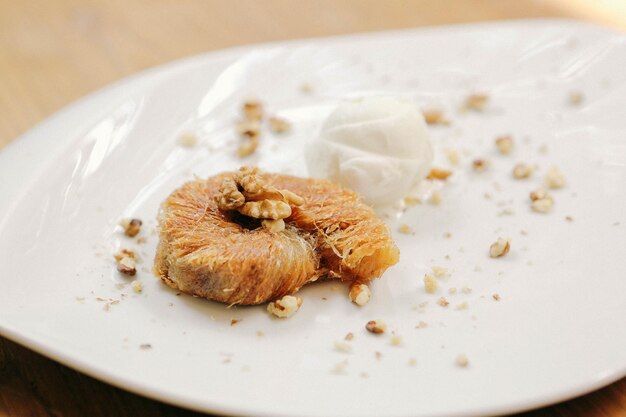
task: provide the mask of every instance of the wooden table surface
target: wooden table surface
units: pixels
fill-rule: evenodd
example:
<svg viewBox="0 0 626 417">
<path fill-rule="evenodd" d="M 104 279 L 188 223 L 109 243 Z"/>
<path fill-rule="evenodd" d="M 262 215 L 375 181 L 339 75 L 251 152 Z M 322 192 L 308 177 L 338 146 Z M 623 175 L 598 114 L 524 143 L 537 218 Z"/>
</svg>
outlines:
<svg viewBox="0 0 626 417">
<path fill-rule="evenodd" d="M 196 53 L 247 43 L 430 25 L 503 19 L 543 17 L 561 17 L 585 19 L 626 31 L 626 0 L 259 0 L 47 0 L 0 0 L 0 148 L 63 106 L 96 89 L 144 68 Z M 87 377 L 0 337 L 0 417 L 52 416 L 59 417 L 84 416 L 197 416 L 201 415 L 137 396 Z M 599 391 L 561 404 L 524 414 L 529 416 L 617 417 L 626 415 L 626 378 Z"/>
</svg>

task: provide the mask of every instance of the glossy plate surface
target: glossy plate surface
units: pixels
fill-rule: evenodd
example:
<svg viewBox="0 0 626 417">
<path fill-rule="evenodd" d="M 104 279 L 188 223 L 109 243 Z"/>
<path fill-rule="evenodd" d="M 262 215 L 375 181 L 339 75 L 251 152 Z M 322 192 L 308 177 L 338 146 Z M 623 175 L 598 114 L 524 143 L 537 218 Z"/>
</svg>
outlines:
<svg viewBox="0 0 626 417">
<path fill-rule="evenodd" d="M 144 72 L 89 96 L 39 125 L 0 153 L 0 333 L 92 376 L 156 399 L 208 412 L 266 416 L 467 416 L 512 412 L 563 400 L 612 382 L 626 373 L 626 256 L 626 71 L 626 41 L 624 36 L 596 27 L 565 21 L 523 21 L 396 32 L 247 47 L 199 56 Z M 438 166 L 449 167 L 444 149 L 457 149 L 462 160 L 441 190 L 442 203 L 416 205 L 388 221 L 401 250 L 401 261 L 373 285 L 373 301 L 361 309 L 347 301 L 347 290 L 337 282 L 312 285 L 300 291 L 305 304 L 290 320 L 273 320 L 262 307 L 226 309 L 223 305 L 176 294 L 149 273 L 157 239 L 154 230 L 159 203 L 176 187 L 196 175 L 203 177 L 243 164 L 234 154 L 239 140 L 233 132 L 240 104 L 249 96 L 259 97 L 270 111 L 291 121 L 294 130 L 283 137 L 264 132 L 259 152 L 244 161 L 269 170 L 306 176 L 302 147 L 341 97 L 392 93 L 412 98 L 421 107 L 442 107 L 453 125 L 431 128 Z M 565 172 L 567 187 L 553 192 L 555 206 L 549 215 L 531 212 L 527 193 L 539 185 L 551 164 Z M 137 249 L 142 258 L 137 278 L 145 287 L 138 295 L 116 271 L 112 254 L 120 247 Z M 143 244 L 122 236 L 116 222 L 128 216 L 144 219 Z M 459 113 L 459 104 L 471 92 L 487 92 L 491 100 L 483 113 Z M 439 294 L 425 294 L 421 277 L 434 266 L 449 268 L 449 275 L 440 279 Z M 390 335 L 376 337 L 363 330 L 366 321 L 381 318 L 401 339 L 400 347 L 392 344 Z M 512 250 L 504 259 L 489 259 L 488 247 L 499 236 L 511 238 Z M 493 143 L 496 135 L 512 134 L 516 145 L 512 156 L 498 156 Z M 532 179 L 513 181 L 510 172 L 516 161 L 538 166 Z M 194 148 L 181 147 L 177 139 L 182 132 L 194 132 L 200 140 Z M 471 160 L 480 157 L 492 162 L 484 174 L 471 171 Z M 348 332 L 355 334 L 348 354 L 334 348 Z M 582 93 L 583 101 L 575 107 L 567 100 L 571 92 Z M 470 360 L 467 369 L 456 366 L 455 359 L 463 353 Z M 410 226 L 414 234 L 397 233 L 402 223 Z M 445 309 L 436 302 L 442 295 L 451 303 Z"/>
</svg>

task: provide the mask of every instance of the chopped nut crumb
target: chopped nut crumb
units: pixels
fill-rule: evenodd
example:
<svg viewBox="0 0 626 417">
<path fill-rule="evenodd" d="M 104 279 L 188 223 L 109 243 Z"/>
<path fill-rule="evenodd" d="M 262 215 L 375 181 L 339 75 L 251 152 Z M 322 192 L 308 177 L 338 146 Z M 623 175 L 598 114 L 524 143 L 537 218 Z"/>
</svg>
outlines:
<svg viewBox="0 0 626 417">
<path fill-rule="evenodd" d="M 460 156 L 458 152 L 454 149 L 450 148 L 445 148 L 445 153 L 449 163 L 454 166 L 455 166 L 459 165 L 460 161 Z"/>
<path fill-rule="evenodd" d="M 430 274 L 426 273 L 423 278 L 425 291 L 428 293 L 432 294 L 436 292 L 438 288 L 438 282 L 434 276 Z"/>
<path fill-rule="evenodd" d="M 552 198 L 544 198 L 542 199 L 538 199 L 534 201 L 532 201 L 531 205 L 531 209 L 536 212 L 541 213 L 547 213 L 551 210 L 554 203 L 553 202 Z"/>
<path fill-rule="evenodd" d="M 147 343 L 143 344 L 142 344 L 138 347 L 142 350 L 148 350 L 152 349 L 152 345 Z"/>
<path fill-rule="evenodd" d="M 344 353 L 348 353 L 351 352 L 352 348 L 353 347 L 349 344 L 344 342 L 335 342 L 334 345 L 336 350 Z"/>
<path fill-rule="evenodd" d="M 452 287 L 448 289 L 448 293 L 452 295 L 457 293 L 457 289 L 456 287 Z"/>
<path fill-rule="evenodd" d="M 437 277 L 441 277 L 448 274 L 448 269 L 443 267 L 437 266 L 433 266 L 432 269 L 432 271 L 436 278 Z"/>
<path fill-rule="evenodd" d="M 504 155 L 508 155 L 512 152 L 514 143 L 512 137 L 509 135 L 505 135 L 497 138 L 496 137 L 495 143 L 498 150 L 500 154 Z"/>
<path fill-rule="evenodd" d="M 488 163 L 486 160 L 482 159 L 474 159 L 472 162 L 472 167 L 474 171 L 481 173 L 485 171 L 488 167 Z"/>
<path fill-rule="evenodd" d="M 383 355 L 382 354 L 381 352 L 377 351 L 373 352 L 375 353 L 375 357 L 377 360 L 381 360 Z"/>
<path fill-rule="evenodd" d="M 237 324 L 242 320 L 240 319 L 231 319 L 230 325 L 233 326 Z"/>
<path fill-rule="evenodd" d="M 437 301 L 437 304 L 444 308 L 448 306 L 450 304 L 448 300 L 444 297 L 440 297 Z"/>
<path fill-rule="evenodd" d="M 177 139 L 177 143 L 182 147 L 189 148 L 193 147 L 197 145 L 198 140 L 197 136 L 193 133 L 189 132 L 185 132 L 181 134 L 180 134 Z"/>
<path fill-rule="evenodd" d="M 240 158 L 244 158 L 254 153 L 258 147 L 259 143 L 258 139 L 254 138 L 250 138 L 241 143 L 237 150 L 237 154 Z"/>
<path fill-rule="evenodd" d="M 524 179 L 528 178 L 532 175 L 533 171 L 532 167 L 526 164 L 522 163 L 519 163 L 514 166 L 512 173 L 513 178 L 518 179 Z"/>
<path fill-rule="evenodd" d="M 280 299 L 269 303 L 267 309 L 270 313 L 277 317 L 282 318 L 287 318 L 291 316 L 296 313 L 302 304 L 302 299 L 296 296 L 286 295 Z"/>
<path fill-rule="evenodd" d="M 291 124 L 290 126 L 289 122 L 284 119 L 277 117 L 270 117 L 269 120 L 269 124 L 270 130 L 274 133 L 279 134 L 287 132 L 291 129 Z"/>
<path fill-rule="evenodd" d="M 368 285 L 362 284 L 357 284 L 350 287 L 349 297 L 351 301 L 360 306 L 363 306 L 369 302 L 371 298 L 371 291 Z"/>
<path fill-rule="evenodd" d="M 465 310 L 469 308 L 469 305 L 467 301 L 464 301 L 458 304 L 457 303 L 456 309 L 459 310 Z"/>
<path fill-rule="evenodd" d="M 427 179 L 432 180 L 439 180 L 446 181 L 448 177 L 452 175 L 452 171 L 447 170 L 438 168 L 432 168 L 429 173 L 427 177 Z"/>
<path fill-rule="evenodd" d="M 471 288 L 467 286 L 463 286 L 465 287 L 462 287 L 461 292 L 465 294 L 468 294 L 472 292 L 472 288 Z"/>
<path fill-rule="evenodd" d="M 125 235 L 130 237 L 134 237 L 140 232 L 142 224 L 142 220 L 135 218 L 130 219 L 126 218 L 120 221 L 119 224 L 124 230 Z"/>
<path fill-rule="evenodd" d="M 457 366 L 465 368 L 466 367 L 469 365 L 469 361 L 466 355 L 462 354 L 461 354 L 457 356 L 455 361 Z"/>
<path fill-rule="evenodd" d="M 134 280 L 133 282 L 132 280 L 131 286 L 134 292 L 137 293 L 141 293 L 143 290 L 143 285 L 140 281 Z"/>
<path fill-rule="evenodd" d="M 442 198 L 439 192 L 437 191 L 433 191 L 430 197 L 430 198 L 429 202 L 434 205 L 438 205 L 441 203 L 442 199 Z"/>
<path fill-rule="evenodd" d="M 416 358 L 412 357 L 410 358 L 409 359 L 408 364 L 411 366 L 415 366 L 417 365 L 417 361 Z"/>
<path fill-rule="evenodd" d="M 418 198 L 414 196 L 407 196 L 404 198 L 404 202 L 407 206 L 411 206 L 421 204 L 421 200 Z"/>
<path fill-rule="evenodd" d="M 574 221 L 573 217 L 569 216 L 567 216 L 566 215 L 565 220 L 569 222 L 573 222 Z"/>
<path fill-rule="evenodd" d="M 401 336 L 395 334 L 391 336 L 390 340 L 390 344 L 394 346 L 401 346 L 402 344 L 402 340 Z"/>
<path fill-rule="evenodd" d="M 553 166 L 548 171 L 545 178 L 545 184 L 548 188 L 552 189 L 556 189 L 564 187 L 565 183 L 565 177 L 558 168 Z"/>
<path fill-rule="evenodd" d="M 475 94 L 470 94 L 465 100 L 463 105 L 461 109 L 465 111 L 470 110 L 479 112 L 484 111 L 487 105 L 489 100 L 489 96 L 483 93 L 479 93 Z"/>
<path fill-rule="evenodd" d="M 421 329 L 428 327 L 428 323 L 424 321 L 420 321 L 416 327 L 416 328 Z"/>
<path fill-rule="evenodd" d="M 251 120 L 261 120 L 263 117 L 263 107 L 261 103 L 256 100 L 252 99 L 247 101 L 243 103 L 242 110 L 244 115 L 246 119 Z"/>
<path fill-rule="evenodd" d="M 285 223 L 283 219 L 271 220 L 273 219 L 264 219 L 261 223 L 264 228 L 272 232 L 277 233 L 281 232 L 286 229 L 285 228 Z"/>
<path fill-rule="evenodd" d="M 579 106 L 584 101 L 584 97 L 582 93 L 575 91 L 573 91 L 569 93 L 568 98 L 568 103 L 572 106 Z"/>
<path fill-rule="evenodd" d="M 348 332 L 344 338 L 344 340 L 349 341 L 353 340 L 354 336 L 354 334 L 350 332 L 349 333 Z"/>
<path fill-rule="evenodd" d="M 346 361 L 335 364 L 332 370 L 332 373 L 337 374 L 345 374 L 347 370 L 347 361 Z"/>
<path fill-rule="evenodd" d="M 367 323 L 365 327 L 370 332 L 376 334 L 381 334 L 385 332 L 387 328 L 386 324 L 384 322 L 380 321 L 372 320 Z"/>
<path fill-rule="evenodd" d="M 413 231 L 410 226 L 409 226 L 406 224 L 401 224 L 398 229 L 399 232 L 403 234 L 409 234 L 413 233 Z"/>
<path fill-rule="evenodd" d="M 135 259 L 129 256 L 124 256 L 118 261 L 117 266 L 117 270 L 121 273 L 126 275 L 133 276 L 136 274 L 136 263 Z"/>
<path fill-rule="evenodd" d="M 300 91 L 304 94 L 310 94 L 313 92 L 313 88 L 311 84 L 309 83 L 302 83 L 300 86 Z"/>
<path fill-rule="evenodd" d="M 492 293 L 492 298 L 496 301 L 500 301 L 501 298 L 499 294 L 495 293 L 493 295 Z"/>
<path fill-rule="evenodd" d="M 491 258 L 503 257 L 509 252 L 510 248 L 510 242 L 507 240 L 502 238 L 498 238 L 498 240 L 491 245 L 489 253 Z"/>
<path fill-rule="evenodd" d="M 439 109 L 432 108 L 430 109 L 426 109 L 422 111 L 425 120 L 428 125 L 450 125 L 451 123 L 444 115 L 443 111 Z"/>
</svg>

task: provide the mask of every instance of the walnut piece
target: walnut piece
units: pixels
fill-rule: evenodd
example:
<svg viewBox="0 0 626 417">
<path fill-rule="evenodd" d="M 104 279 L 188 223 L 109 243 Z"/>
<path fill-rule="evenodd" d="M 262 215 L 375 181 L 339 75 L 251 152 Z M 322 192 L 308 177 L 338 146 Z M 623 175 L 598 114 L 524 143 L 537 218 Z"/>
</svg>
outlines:
<svg viewBox="0 0 626 417">
<path fill-rule="evenodd" d="M 544 188 L 539 188 L 536 190 L 531 192 L 529 196 L 531 200 L 531 209 L 536 212 L 542 213 L 546 213 L 550 211 L 554 203 L 552 196 L 546 192 Z"/>
<path fill-rule="evenodd" d="M 462 354 L 461 354 L 457 356 L 455 360 L 457 366 L 464 368 L 468 366 L 469 364 L 469 360 L 466 355 Z"/>
<path fill-rule="evenodd" d="M 503 257 L 509 252 L 510 248 L 510 242 L 507 240 L 502 238 L 498 238 L 498 240 L 491 245 L 489 253 L 491 258 Z"/>
<path fill-rule="evenodd" d="M 367 323 L 365 327 L 366 327 L 366 330 L 372 333 L 377 334 L 381 334 L 385 332 L 387 328 L 386 324 L 384 322 L 380 321 L 372 320 Z"/>
<path fill-rule="evenodd" d="M 561 188 L 565 186 L 565 177 L 558 168 L 553 166 L 548 171 L 545 178 L 545 184 L 548 188 L 552 189 L 556 189 Z"/>
<path fill-rule="evenodd" d="M 280 299 L 269 303 L 267 307 L 268 312 L 279 318 L 287 318 L 291 316 L 296 313 L 302 304 L 302 299 L 296 296 L 286 295 Z"/>
<path fill-rule="evenodd" d="M 115 254 L 114 257 L 117 262 L 117 268 L 118 272 L 126 275 L 133 276 L 136 274 L 136 262 L 138 259 L 138 257 L 134 251 L 129 250 L 125 249 L 121 249 L 119 253 Z"/>
<path fill-rule="evenodd" d="M 243 103 L 242 110 L 244 115 L 246 119 L 251 120 L 261 120 L 263 117 L 263 105 L 259 101 L 254 99 L 250 99 Z"/>
<path fill-rule="evenodd" d="M 474 171 L 481 173 L 485 171 L 487 169 L 488 165 L 488 161 L 479 158 L 472 161 L 472 167 Z"/>
<path fill-rule="evenodd" d="M 452 171 L 447 170 L 438 168 L 432 168 L 429 173 L 427 177 L 427 179 L 432 180 L 439 180 L 446 181 L 448 177 L 452 175 Z"/>
<path fill-rule="evenodd" d="M 371 298 L 371 291 L 368 285 L 362 284 L 356 284 L 351 286 L 349 294 L 349 297 L 351 301 L 360 306 L 363 306 L 369 302 Z"/>
<path fill-rule="evenodd" d="M 291 128 L 291 126 L 287 120 L 277 117 L 270 117 L 268 121 L 270 130 L 274 133 L 279 134 L 288 132 Z"/>
<path fill-rule="evenodd" d="M 487 105 L 489 100 L 489 96 L 485 94 L 481 93 L 472 94 L 467 97 L 463 103 L 462 110 L 467 111 L 469 110 L 479 112 L 484 111 Z"/>
<path fill-rule="evenodd" d="M 263 220 L 262 224 L 266 229 L 276 232 L 284 231 L 285 225 L 283 220 L 291 215 L 292 211 L 291 206 L 299 206 L 304 204 L 304 199 L 296 194 L 288 190 L 279 190 L 268 184 L 262 177 L 258 168 L 252 167 L 242 167 L 232 177 L 224 179 L 220 187 L 218 194 L 215 198 L 219 209 L 223 211 L 235 210 L 246 216 Z"/>
<path fill-rule="evenodd" d="M 513 140 L 511 136 L 509 135 L 506 135 L 496 138 L 495 143 L 498 150 L 500 154 L 504 155 L 508 155 L 512 152 L 513 148 Z"/>
<path fill-rule="evenodd" d="M 533 172 L 533 171 L 532 167 L 526 164 L 522 163 L 519 163 L 514 166 L 512 173 L 513 178 L 518 179 L 525 179 L 531 176 Z"/>
<path fill-rule="evenodd" d="M 131 237 L 135 237 L 140 231 L 143 222 L 139 219 L 135 218 L 130 219 L 126 218 L 120 221 L 119 224 L 124 230 L 124 235 Z"/>
<path fill-rule="evenodd" d="M 423 115 L 425 120 L 428 125 L 450 125 L 451 121 L 445 118 L 443 111 L 439 109 L 433 108 L 422 110 Z"/>
</svg>

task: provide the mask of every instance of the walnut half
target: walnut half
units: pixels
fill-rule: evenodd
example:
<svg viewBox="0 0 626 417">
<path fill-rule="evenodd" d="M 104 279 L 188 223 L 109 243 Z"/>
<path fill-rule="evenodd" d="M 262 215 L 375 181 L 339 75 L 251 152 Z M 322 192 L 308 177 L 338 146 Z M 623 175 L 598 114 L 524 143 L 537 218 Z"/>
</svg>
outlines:
<svg viewBox="0 0 626 417">
<path fill-rule="evenodd" d="M 288 190 L 279 190 L 268 184 L 263 178 L 258 168 L 252 167 L 241 167 L 239 171 L 229 178 L 223 180 L 216 201 L 220 210 L 225 211 L 235 210 L 246 216 L 263 220 L 262 224 L 264 228 L 274 232 L 284 231 L 284 219 L 291 216 L 292 211 L 291 207 L 304 204 L 304 199 L 296 194 Z"/>
</svg>

